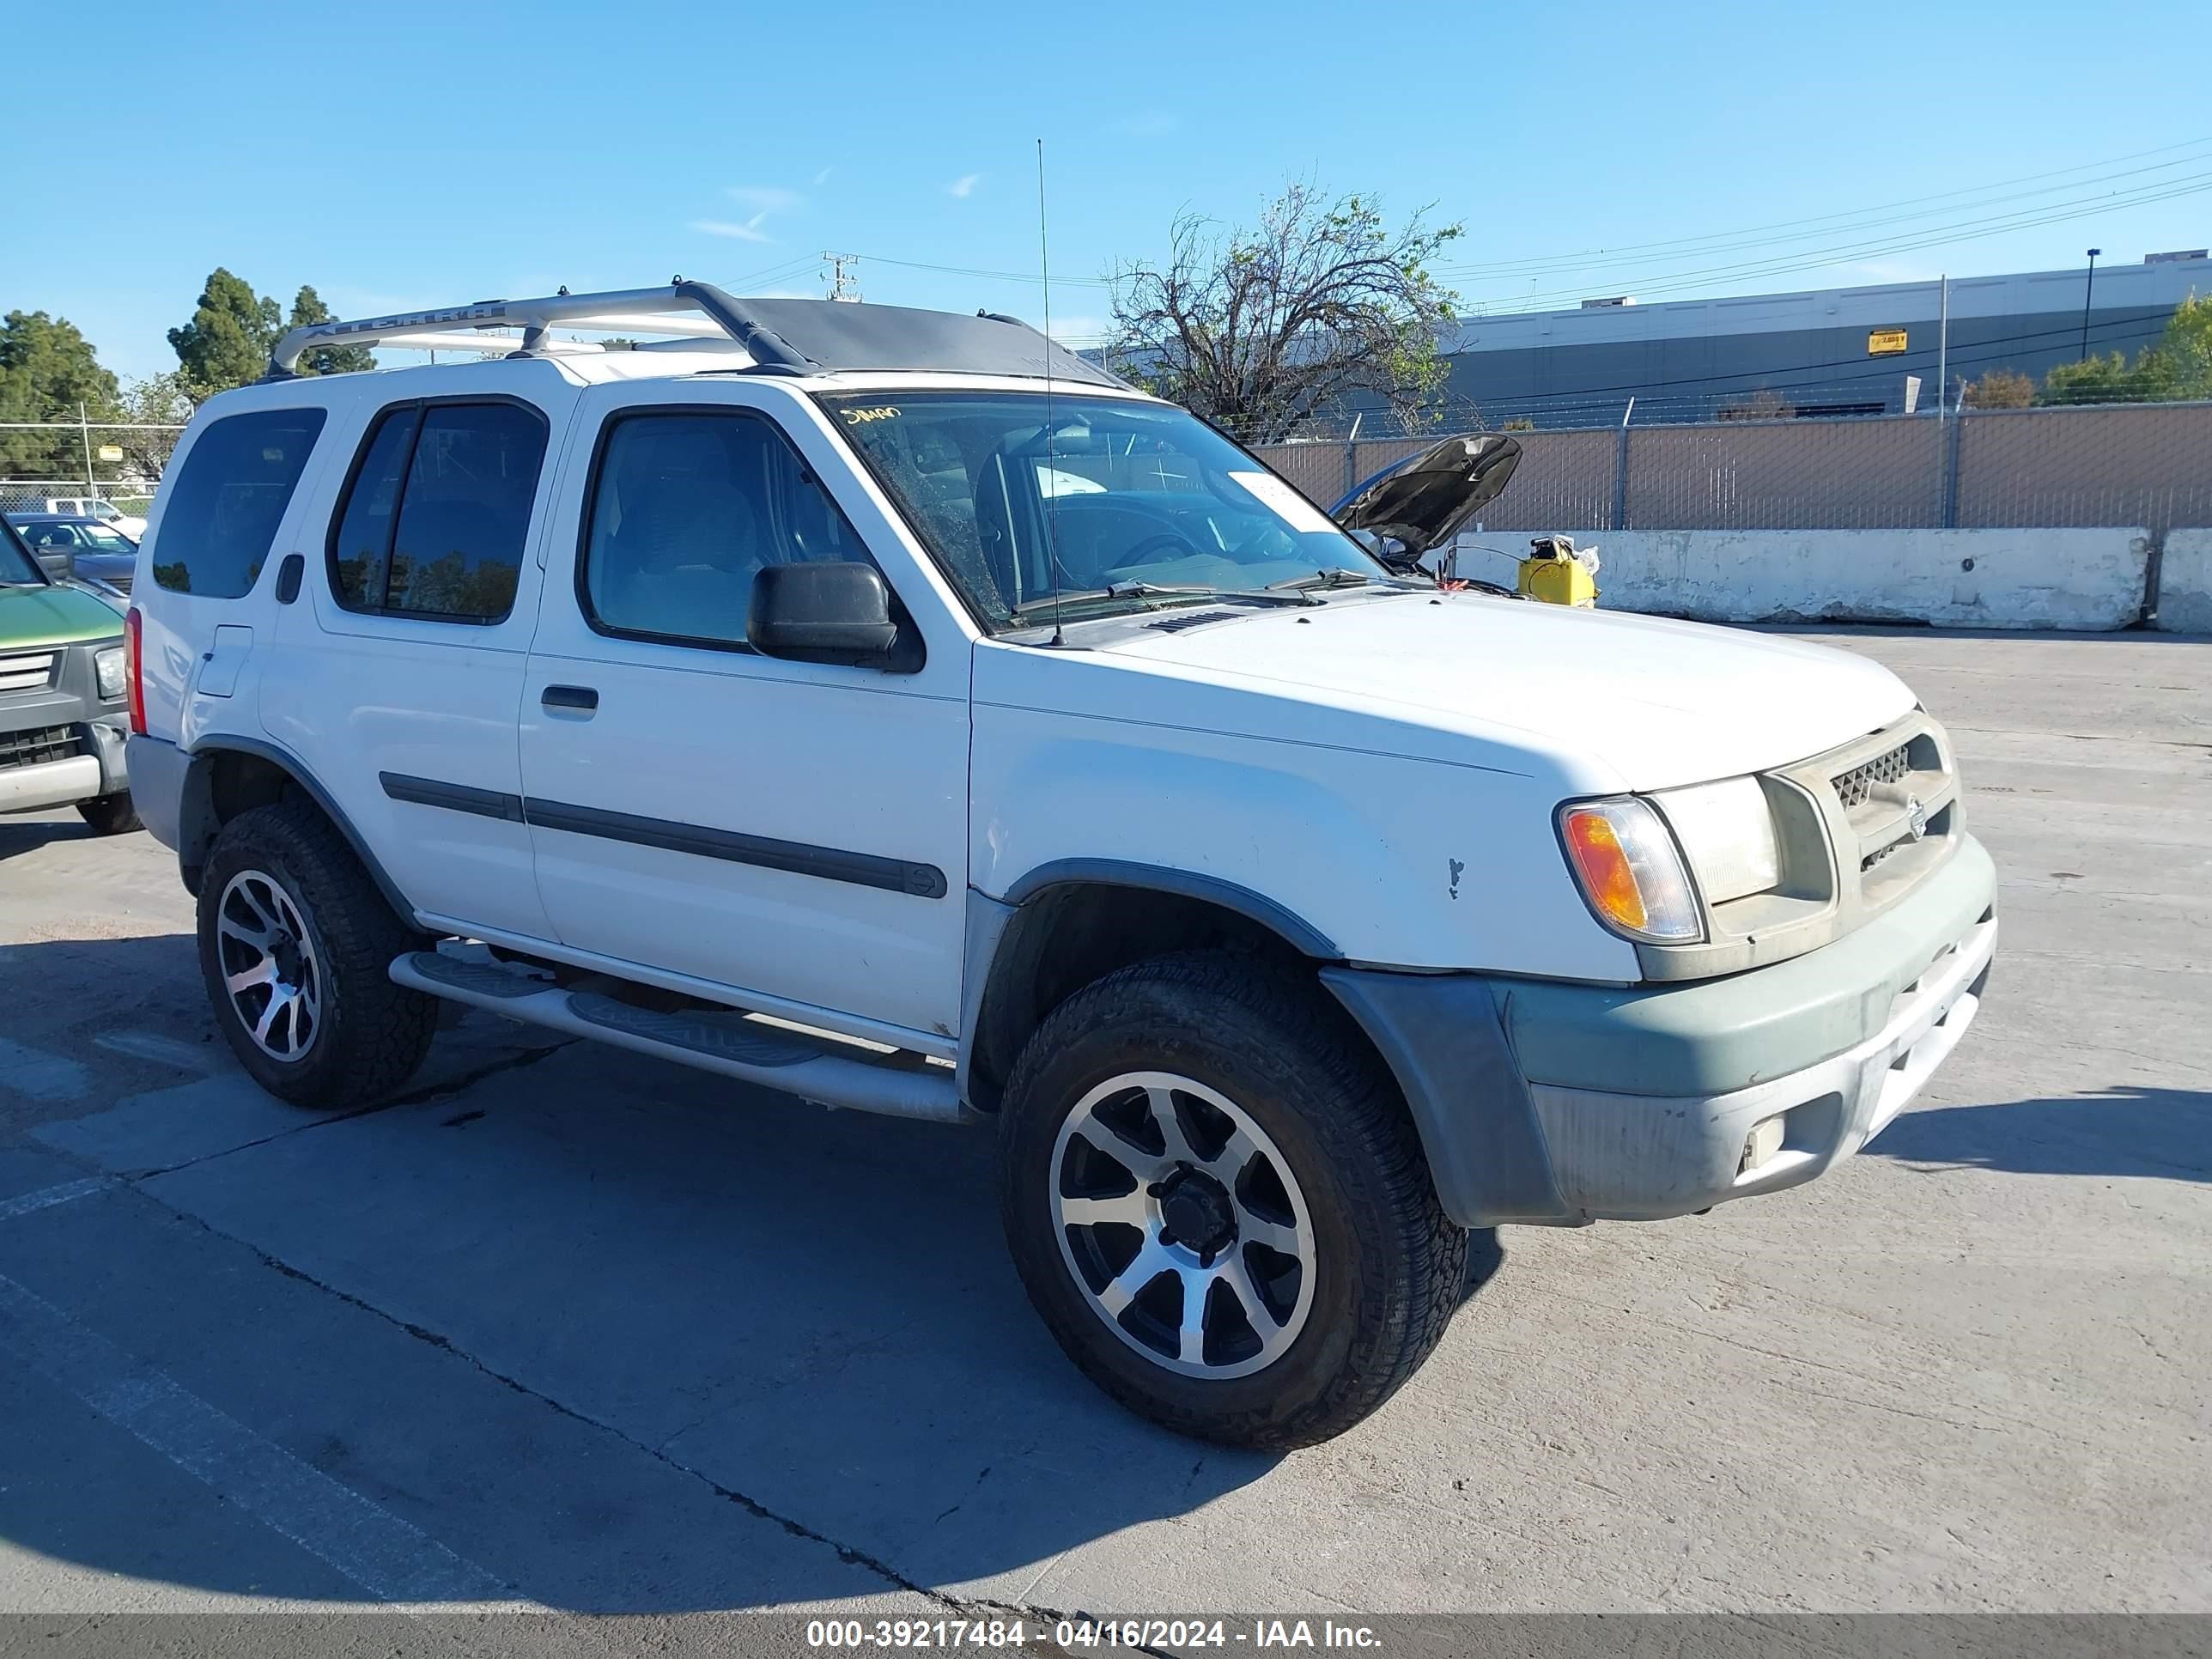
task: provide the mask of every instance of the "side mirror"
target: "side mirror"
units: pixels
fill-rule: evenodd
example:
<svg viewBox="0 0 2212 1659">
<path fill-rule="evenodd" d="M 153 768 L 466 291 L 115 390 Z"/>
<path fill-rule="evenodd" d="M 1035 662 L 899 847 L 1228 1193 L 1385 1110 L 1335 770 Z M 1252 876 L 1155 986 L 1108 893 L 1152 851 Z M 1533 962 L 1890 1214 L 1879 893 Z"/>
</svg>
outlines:
<svg viewBox="0 0 2212 1659">
<path fill-rule="evenodd" d="M 65 550 L 40 549 L 35 555 L 37 562 L 50 579 L 58 581 L 71 580 L 75 574 L 74 554 Z"/>
<path fill-rule="evenodd" d="M 886 666 L 900 631 L 891 614 L 891 595 L 874 566 L 856 562 L 802 562 L 763 566 L 755 574 L 747 629 L 747 641 L 763 654 L 786 659 L 856 665 Z"/>
</svg>

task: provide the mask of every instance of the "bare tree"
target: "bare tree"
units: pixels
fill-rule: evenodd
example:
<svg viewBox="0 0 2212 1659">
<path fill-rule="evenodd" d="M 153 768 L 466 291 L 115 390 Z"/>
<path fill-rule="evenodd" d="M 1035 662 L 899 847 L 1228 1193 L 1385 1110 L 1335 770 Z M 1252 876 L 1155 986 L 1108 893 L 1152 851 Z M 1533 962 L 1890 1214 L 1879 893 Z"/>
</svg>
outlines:
<svg viewBox="0 0 2212 1659">
<path fill-rule="evenodd" d="M 1380 395 L 1404 418 L 1417 420 L 1431 405 L 1447 374 L 1437 344 L 1456 297 L 1432 279 L 1426 264 L 1462 228 L 1426 228 L 1421 213 L 1395 232 L 1386 225 L 1379 201 L 1359 194 L 1329 199 L 1308 183 L 1292 183 L 1263 212 L 1256 229 L 1231 228 L 1187 212 L 1174 220 L 1166 261 L 1125 265 L 1114 271 L 1114 336 L 1109 353 L 1117 369 L 1253 444 L 1278 441 L 1355 392 Z"/>
</svg>

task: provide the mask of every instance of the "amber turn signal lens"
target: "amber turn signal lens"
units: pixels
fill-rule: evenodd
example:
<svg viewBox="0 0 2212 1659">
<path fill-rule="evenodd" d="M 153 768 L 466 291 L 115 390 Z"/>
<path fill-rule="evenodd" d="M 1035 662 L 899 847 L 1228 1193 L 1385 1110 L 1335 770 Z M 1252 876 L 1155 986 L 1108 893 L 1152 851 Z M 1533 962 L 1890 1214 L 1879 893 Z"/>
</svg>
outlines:
<svg viewBox="0 0 2212 1659">
<path fill-rule="evenodd" d="M 1596 809 L 1571 811 L 1565 822 L 1566 843 L 1584 890 L 1598 910 L 1616 926 L 1638 933 L 1645 931 L 1649 916 L 1630 861 L 1613 823 Z"/>
<path fill-rule="evenodd" d="M 1610 929 L 1626 937 L 1657 943 L 1689 943 L 1705 937 L 1703 910 L 1674 838 L 1649 800 L 1626 796 L 1570 805 L 1559 814 L 1562 842 L 1577 881 L 1598 919 Z"/>
</svg>

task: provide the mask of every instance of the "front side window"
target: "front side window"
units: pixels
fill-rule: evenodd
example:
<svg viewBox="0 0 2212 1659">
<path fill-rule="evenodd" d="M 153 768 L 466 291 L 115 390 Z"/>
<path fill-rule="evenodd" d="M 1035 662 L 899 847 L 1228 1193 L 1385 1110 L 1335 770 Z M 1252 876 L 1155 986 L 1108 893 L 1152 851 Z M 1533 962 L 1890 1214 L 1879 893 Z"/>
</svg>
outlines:
<svg viewBox="0 0 2212 1659">
<path fill-rule="evenodd" d="M 333 526 L 328 550 L 332 593 L 348 609 L 459 622 L 492 624 L 506 618 L 513 606 L 547 437 L 547 423 L 532 409 L 510 403 L 450 403 L 396 406 L 380 415 L 365 447 Z"/>
<path fill-rule="evenodd" d="M 844 394 L 820 399 L 987 626 L 1003 628 L 1032 623 L 1057 591 L 1068 618 L 1170 605 L 1218 594 L 1254 593 L 1340 570 L 1383 581 L 1390 574 L 1285 481 L 1188 412 L 1162 404 L 1027 392 Z"/>
<path fill-rule="evenodd" d="M 867 562 L 870 557 L 850 524 L 779 431 L 761 416 L 735 411 L 668 411 L 619 416 L 605 433 L 595 474 L 578 586 L 587 618 L 601 631 L 675 641 L 744 648 L 754 575 L 767 565 L 811 561 Z"/>
<path fill-rule="evenodd" d="M 218 419 L 202 430 L 176 477 L 164 483 L 167 501 L 152 574 L 164 589 L 221 599 L 240 598 L 251 590 L 266 558 L 326 416 L 320 408 L 258 410 Z"/>
</svg>

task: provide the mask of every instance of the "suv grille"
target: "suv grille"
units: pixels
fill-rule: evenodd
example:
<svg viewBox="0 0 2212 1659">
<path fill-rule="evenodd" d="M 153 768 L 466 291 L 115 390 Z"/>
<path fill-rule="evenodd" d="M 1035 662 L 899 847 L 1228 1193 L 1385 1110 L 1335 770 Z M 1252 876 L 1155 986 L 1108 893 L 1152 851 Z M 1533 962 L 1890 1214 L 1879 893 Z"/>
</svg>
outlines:
<svg viewBox="0 0 2212 1659">
<path fill-rule="evenodd" d="M 78 752 L 79 744 L 71 727 L 65 725 L 0 734 L 0 770 L 23 767 L 69 758 Z"/>
<path fill-rule="evenodd" d="M 46 689 L 52 683 L 58 653 L 40 652 L 0 656 L 0 694 Z"/>
<path fill-rule="evenodd" d="M 1876 785 L 1901 781 L 1911 773 L 1909 742 L 1832 778 L 1832 784 L 1846 812 L 1870 802 Z"/>
</svg>

